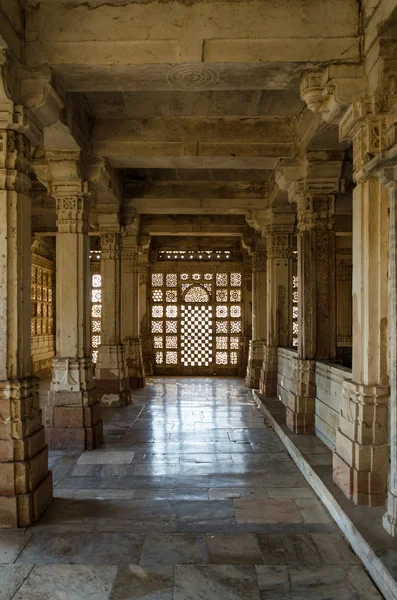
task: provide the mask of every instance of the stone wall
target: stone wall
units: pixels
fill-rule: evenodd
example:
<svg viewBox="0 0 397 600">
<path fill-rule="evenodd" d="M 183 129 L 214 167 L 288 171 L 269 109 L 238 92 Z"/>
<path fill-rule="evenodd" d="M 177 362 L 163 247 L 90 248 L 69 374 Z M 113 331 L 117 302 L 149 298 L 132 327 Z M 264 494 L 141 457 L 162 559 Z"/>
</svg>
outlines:
<svg viewBox="0 0 397 600">
<path fill-rule="evenodd" d="M 277 390 L 277 395 L 280 401 L 282 401 L 284 405 L 288 406 L 289 404 L 288 400 L 293 394 L 293 359 L 297 357 L 297 353 L 295 350 L 284 348 L 278 348 L 278 367 Z"/>
<path fill-rule="evenodd" d="M 316 390 L 315 413 L 315 433 L 330 449 L 335 450 L 336 431 L 339 425 L 340 407 L 342 396 L 342 388 L 344 379 L 351 379 L 351 370 L 326 361 L 316 361 Z"/>
<path fill-rule="evenodd" d="M 32 279 L 31 302 L 31 328 L 32 336 L 31 340 L 33 373 L 43 379 L 51 377 L 52 360 L 55 355 L 55 339 L 54 334 L 55 312 L 55 246 L 53 238 L 35 237 L 32 246 Z"/>
</svg>

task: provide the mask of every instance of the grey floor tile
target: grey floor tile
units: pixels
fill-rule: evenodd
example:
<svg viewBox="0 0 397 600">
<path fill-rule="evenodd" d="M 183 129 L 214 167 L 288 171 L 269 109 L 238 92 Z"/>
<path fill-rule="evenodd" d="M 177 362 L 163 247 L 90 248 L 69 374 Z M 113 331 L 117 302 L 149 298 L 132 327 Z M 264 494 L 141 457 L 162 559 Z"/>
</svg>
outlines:
<svg viewBox="0 0 397 600">
<path fill-rule="evenodd" d="M 117 566 L 47 565 L 39 565 L 34 568 L 12 600 L 108 600 L 118 568 Z"/>
<path fill-rule="evenodd" d="M 260 600 L 258 584 L 254 567 L 229 566 L 178 566 L 175 567 L 175 579 L 174 596 L 173 600 Z"/>
<path fill-rule="evenodd" d="M 264 565 L 282 565 L 297 566 L 301 565 L 316 566 L 323 566 L 325 562 L 314 541 L 310 534 L 271 534 L 259 533 L 258 538 L 263 558 Z"/>
<path fill-rule="evenodd" d="M 33 568 L 33 565 L 4 565 L 0 564 L 0 600 L 11 600 Z"/>
<path fill-rule="evenodd" d="M 129 565 L 120 568 L 115 580 L 109 600 L 173 600 L 174 574 L 174 570 L 172 566 L 162 566 L 158 565 L 152 568 L 147 568 L 136 565 Z"/>
<path fill-rule="evenodd" d="M 139 559 L 144 540 L 143 535 L 127 533 L 105 533 L 101 532 L 87 533 L 64 533 L 40 532 L 34 534 L 18 559 L 16 563 L 56 564 L 105 564 L 103 565 L 137 563 Z"/>
<path fill-rule="evenodd" d="M 15 561 L 31 537 L 31 533 L 26 533 L 24 531 L 13 529 L 15 530 L 0 530 L 0 564 L 7 564 L 15 562 Z"/>
<path fill-rule="evenodd" d="M 213 564 L 234 565 L 257 565 L 262 564 L 262 556 L 257 537 L 255 534 L 234 534 L 236 535 L 218 533 L 220 534 L 207 534 L 208 557 L 209 563 Z"/>
<path fill-rule="evenodd" d="M 146 537 L 141 556 L 139 565 L 143 567 L 154 567 L 158 565 L 191 564 L 207 562 L 207 548 L 205 535 L 183 534 L 153 534 Z"/>
</svg>

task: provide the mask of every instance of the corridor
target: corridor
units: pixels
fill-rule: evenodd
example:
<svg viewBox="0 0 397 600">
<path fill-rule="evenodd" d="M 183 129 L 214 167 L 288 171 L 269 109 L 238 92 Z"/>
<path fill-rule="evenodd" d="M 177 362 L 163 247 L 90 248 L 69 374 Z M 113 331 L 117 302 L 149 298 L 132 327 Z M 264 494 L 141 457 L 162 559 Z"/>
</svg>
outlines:
<svg viewBox="0 0 397 600">
<path fill-rule="evenodd" d="M 103 409 L 105 443 L 102 448 L 77 454 L 52 451 L 50 455 L 56 498 L 40 521 L 26 530 L 0 530 L 0 600 L 266 600 L 331 599 L 344 600 L 381 598 L 329 515 L 317 499 L 272 429 L 265 425 L 248 389 L 236 378 L 175 378 L 150 379 L 146 387 L 134 393 L 135 402 L 127 407 Z M 320 454 L 322 445 L 314 439 L 310 452 Z"/>
</svg>

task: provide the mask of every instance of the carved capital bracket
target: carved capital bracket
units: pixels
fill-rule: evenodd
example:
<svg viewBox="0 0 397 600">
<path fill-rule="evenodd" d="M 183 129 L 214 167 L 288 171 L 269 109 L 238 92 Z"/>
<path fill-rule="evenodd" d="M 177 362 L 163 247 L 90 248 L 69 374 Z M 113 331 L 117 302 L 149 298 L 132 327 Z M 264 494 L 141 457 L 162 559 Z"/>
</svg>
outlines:
<svg viewBox="0 0 397 600">
<path fill-rule="evenodd" d="M 0 190 L 14 191 L 22 193 L 27 193 L 31 186 L 31 178 L 30 178 L 32 167 L 29 141 L 23 135 L 11 130 L 0 130 Z"/>
<path fill-rule="evenodd" d="M 106 212 L 118 210 L 122 200 L 122 183 L 118 174 L 108 163 L 104 158 L 96 157 L 90 157 L 86 162 L 84 166 L 85 176 L 89 183 L 90 191 L 95 195 L 98 211 Z"/>
<path fill-rule="evenodd" d="M 303 72 L 301 77 L 300 88 L 300 94 L 302 99 L 313 113 L 320 114 L 323 120 L 328 123 L 333 124 L 338 123 L 346 110 L 351 104 L 359 101 L 364 95 L 364 85 L 365 79 L 362 65 L 343 64 L 341 65 L 331 65 L 325 68 L 311 69 Z"/>
</svg>

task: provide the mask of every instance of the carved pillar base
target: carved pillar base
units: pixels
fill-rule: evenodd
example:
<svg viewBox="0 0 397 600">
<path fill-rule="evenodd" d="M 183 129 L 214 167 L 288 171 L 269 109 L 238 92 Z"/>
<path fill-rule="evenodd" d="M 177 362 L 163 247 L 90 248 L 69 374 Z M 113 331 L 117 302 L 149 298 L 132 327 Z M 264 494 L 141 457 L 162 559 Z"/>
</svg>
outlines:
<svg viewBox="0 0 397 600">
<path fill-rule="evenodd" d="M 98 400 L 93 378 L 93 371 L 91 358 L 63 358 L 57 357 L 53 362 L 53 378 L 49 395 L 49 402 L 46 410 L 47 438 L 50 449 L 63 449 L 78 450 L 93 449 L 99 446 L 103 440 L 103 425 L 100 416 L 100 404 Z"/>
<path fill-rule="evenodd" d="M 305 434 L 314 434 L 315 410 L 315 397 L 316 393 L 315 376 L 315 361 L 311 360 L 306 360 L 295 358 L 293 366 L 293 379 L 294 393 L 288 396 L 286 408 L 286 424 L 294 433 Z"/>
<path fill-rule="evenodd" d="M 251 340 L 249 343 L 249 349 L 247 370 L 245 382 L 246 386 L 253 389 L 259 389 L 260 374 L 263 361 L 263 356 L 264 340 Z"/>
<path fill-rule="evenodd" d="M 277 396 L 278 361 L 278 346 L 264 346 L 264 354 L 262 367 L 260 377 L 260 392 L 266 396 Z"/>
<path fill-rule="evenodd" d="M 389 390 L 388 386 L 369 386 L 349 381 L 345 381 L 343 386 L 340 425 L 336 435 L 336 448 L 333 459 L 333 477 L 335 482 L 345 494 L 349 498 L 356 504 L 361 504 L 371 506 L 381 506 L 385 503 L 389 454 L 387 426 L 387 409 Z"/>
<path fill-rule="evenodd" d="M 128 370 L 125 357 L 125 348 L 121 345 L 100 345 L 98 353 L 98 361 L 96 367 L 96 387 L 98 398 L 102 406 L 123 406 L 129 404 L 131 399 L 128 378 Z"/>
<path fill-rule="evenodd" d="M 383 526 L 388 533 L 393 537 L 397 537 L 397 497 L 393 493 L 389 491 L 388 495 L 387 506 L 387 511 L 383 517 Z"/>
<path fill-rule="evenodd" d="M 0 382 L 0 528 L 25 527 L 38 520 L 48 506 L 52 499 L 52 473 L 48 469 L 48 448 L 45 441 L 45 431 L 42 425 L 41 414 L 39 406 L 38 379 L 31 377 L 18 380 Z"/>
<path fill-rule="evenodd" d="M 129 383 L 130 390 L 145 387 L 145 372 L 143 363 L 141 342 L 139 338 L 129 338 L 125 340 Z"/>
<path fill-rule="evenodd" d="M 152 376 L 154 373 L 154 357 L 153 340 L 151 335 L 141 335 L 140 340 L 144 370 L 145 376 Z"/>
</svg>

